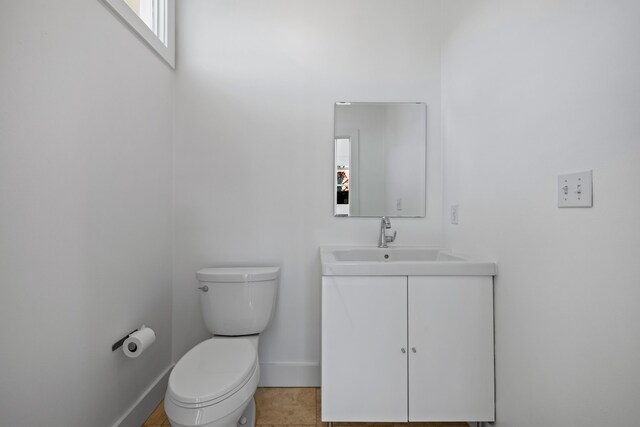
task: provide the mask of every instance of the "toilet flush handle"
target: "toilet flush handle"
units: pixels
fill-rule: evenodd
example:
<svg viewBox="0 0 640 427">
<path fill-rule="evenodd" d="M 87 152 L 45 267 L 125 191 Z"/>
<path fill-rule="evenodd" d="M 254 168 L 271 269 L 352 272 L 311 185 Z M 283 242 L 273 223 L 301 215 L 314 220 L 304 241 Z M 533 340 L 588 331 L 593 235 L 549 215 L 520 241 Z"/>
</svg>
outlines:
<svg viewBox="0 0 640 427">
<path fill-rule="evenodd" d="M 203 291 L 203 292 L 207 292 L 209 289 L 207 285 L 205 285 L 203 286 L 197 288 Z"/>
</svg>

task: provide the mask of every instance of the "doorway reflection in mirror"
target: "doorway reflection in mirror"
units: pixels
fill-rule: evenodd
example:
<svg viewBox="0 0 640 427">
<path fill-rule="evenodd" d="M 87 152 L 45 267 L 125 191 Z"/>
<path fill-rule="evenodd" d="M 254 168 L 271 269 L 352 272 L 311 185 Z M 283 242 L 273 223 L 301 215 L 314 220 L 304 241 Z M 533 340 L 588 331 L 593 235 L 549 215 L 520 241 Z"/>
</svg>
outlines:
<svg viewBox="0 0 640 427">
<path fill-rule="evenodd" d="M 336 215 L 347 216 L 349 215 L 349 198 L 350 176 L 350 137 L 339 137 L 335 139 L 336 172 L 335 177 L 336 190 L 335 197 Z"/>
</svg>

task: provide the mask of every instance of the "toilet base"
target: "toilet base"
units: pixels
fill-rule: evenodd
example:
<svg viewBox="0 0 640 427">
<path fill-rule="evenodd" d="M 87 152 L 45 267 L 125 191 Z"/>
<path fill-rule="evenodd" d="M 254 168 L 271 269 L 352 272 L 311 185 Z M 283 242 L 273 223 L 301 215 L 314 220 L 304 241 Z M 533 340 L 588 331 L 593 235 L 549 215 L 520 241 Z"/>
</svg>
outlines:
<svg viewBox="0 0 640 427">
<path fill-rule="evenodd" d="M 252 398 L 250 403 L 247 406 L 240 419 L 237 424 L 238 427 L 255 427 L 256 419 L 256 409 L 255 398 Z"/>
<path fill-rule="evenodd" d="M 255 400 L 252 395 L 250 400 L 235 411 L 222 418 L 209 423 L 201 424 L 196 421 L 183 424 L 177 422 L 169 417 L 169 421 L 172 427 L 191 427 L 195 426 L 202 427 L 255 427 L 256 417 L 256 409 Z M 167 413 L 167 402 L 165 399 L 165 410 Z"/>
</svg>

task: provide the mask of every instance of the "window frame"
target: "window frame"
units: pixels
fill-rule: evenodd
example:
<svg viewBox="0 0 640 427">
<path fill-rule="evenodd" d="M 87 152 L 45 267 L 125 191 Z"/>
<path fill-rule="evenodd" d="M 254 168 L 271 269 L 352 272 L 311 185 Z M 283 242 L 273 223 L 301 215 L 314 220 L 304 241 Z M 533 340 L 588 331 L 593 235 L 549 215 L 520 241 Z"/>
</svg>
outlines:
<svg viewBox="0 0 640 427">
<path fill-rule="evenodd" d="M 111 9 L 113 13 L 125 23 L 150 47 L 172 68 L 175 68 L 175 0 L 167 0 L 167 6 L 166 10 L 167 18 L 167 25 L 166 32 L 167 46 L 160 39 L 132 9 L 122 0 L 100 0 Z"/>
</svg>

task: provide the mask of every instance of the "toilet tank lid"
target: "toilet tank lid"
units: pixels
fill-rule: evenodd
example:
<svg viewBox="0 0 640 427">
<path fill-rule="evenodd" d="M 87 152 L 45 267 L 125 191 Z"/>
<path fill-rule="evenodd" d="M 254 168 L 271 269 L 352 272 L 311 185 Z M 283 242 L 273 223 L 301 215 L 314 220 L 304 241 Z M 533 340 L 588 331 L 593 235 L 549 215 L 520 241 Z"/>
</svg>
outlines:
<svg viewBox="0 0 640 427">
<path fill-rule="evenodd" d="M 268 281 L 278 278 L 280 267 L 227 267 L 225 268 L 207 268 L 199 270 L 196 274 L 198 280 L 202 282 L 245 282 Z"/>
</svg>

